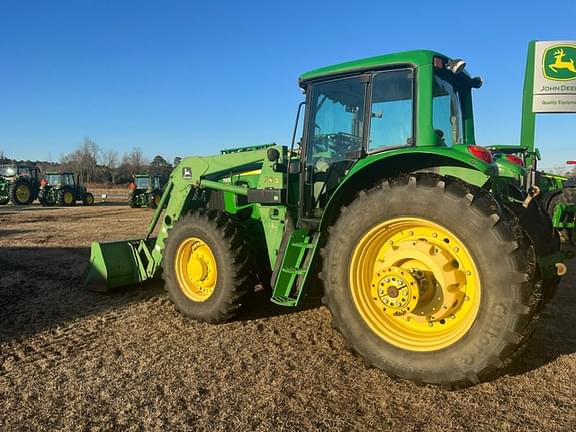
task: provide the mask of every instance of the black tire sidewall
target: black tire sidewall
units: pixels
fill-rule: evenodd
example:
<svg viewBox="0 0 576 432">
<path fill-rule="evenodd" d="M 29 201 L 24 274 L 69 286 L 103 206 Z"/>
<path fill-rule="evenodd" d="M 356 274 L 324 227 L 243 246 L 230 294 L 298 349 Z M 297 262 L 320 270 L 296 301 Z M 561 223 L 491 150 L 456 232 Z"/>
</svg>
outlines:
<svg viewBox="0 0 576 432">
<path fill-rule="evenodd" d="M 27 181 L 20 180 L 15 182 L 11 185 L 11 194 L 10 192 L 12 202 L 17 205 L 26 205 L 31 203 L 33 199 L 33 193 L 31 185 L 26 182 Z M 17 193 L 17 189 L 22 186 L 25 186 L 28 190 L 29 194 L 29 198 L 26 201 L 22 202 L 18 200 Z"/>
<path fill-rule="evenodd" d="M 496 222 L 472 208 L 466 198 L 455 198 L 431 188 L 411 188 L 407 186 L 384 192 L 379 190 L 352 204 L 334 227 L 334 231 L 343 230 L 337 237 L 336 245 L 329 243 L 327 264 L 324 273 L 337 273 L 328 278 L 327 295 L 334 298 L 328 302 L 339 316 L 339 327 L 346 327 L 343 332 L 354 348 L 369 361 L 393 374 L 418 380 L 437 383 L 454 382 L 490 368 L 493 357 L 500 358 L 502 347 L 507 345 L 508 333 L 516 331 L 516 320 L 513 312 L 521 285 L 509 279 L 509 275 L 515 273 L 514 264 L 503 252 L 504 243 L 490 226 Z M 447 348 L 430 352 L 415 352 L 396 347 L 382 339 L 369 328 L 357 309 L 349 285 L 349 270 L 352 254 L 358 242 L 369 229 L 385 220 L 412 216 L 428 220 L 448 229 L 466 246 L 477 268 L 481 284 L 481 298 L 478 313 L 472 326 L 462 338 Z"/>
<path fill-rule="evenodd" d="M 166 280 L 166 287 L 171 298 L 175 305 L 184 315 L 200 321 L 215 321 L 224 303 L 228 302 L 230 294 L 228 287 L 234 283 L 229 264 L 235 260 L 225 242 L 226 240 L 221 237 L 210 223 L 206 219 L 198 218 L 193 221 L 188 220 L 175 226 L 170 232 L 167 241 L 163 260 L 164 264 L 164 276 Z M 202 302 L 196 302 L 186 296 L 180 287 L 175 269 L 175 263 L 177 251 L 180 245 L 190 237 L 195 237 L 205 242 L 211 250 L 217 265 L 217 280 L 212 295 L 206 300 Z"/>
</svg>

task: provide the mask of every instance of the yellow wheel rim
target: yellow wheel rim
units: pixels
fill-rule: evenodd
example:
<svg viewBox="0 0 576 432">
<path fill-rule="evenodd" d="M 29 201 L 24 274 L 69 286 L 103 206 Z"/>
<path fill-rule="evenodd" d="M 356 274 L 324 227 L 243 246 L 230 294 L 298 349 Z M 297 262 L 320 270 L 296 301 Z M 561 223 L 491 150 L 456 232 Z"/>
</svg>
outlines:
<svg viewBox="0 0 576 432">
<path fill-rule="evenodd" d="M 94 197 L 92 195 L 88 195 L 86 198 L 86 203 L 90 205 L 94 203 Z"/>
<path fill-rule="evenodd" d="M 72 192 L 66 191 L 63 198 L 65 204 L 69 205 L 73 203 L 74 201 L 74 196 Z"/>
<path fill-rule="evenodd" d="M 204 241 L 195 237 L 190 237 L 181 243 L 176 253 L 175 266 L 175 270 L 179 284 L 184 294 L 193 301 L 200 302 L 206 301 L 212 294 L 216 285 L 217 279 L 217 264 L 211 249 Z"/>
<path fill-rule="evenodd" d="M 29 187 L 25 185 L 19 185 L 16 189 L 16 196 L 19 202 L 26 202 L 30 199 L 30 195 L 31 193 Z"/>
<path fill-rule="evenodd" d="M 459 238 L 446 228 L 425 219 L 407 217 L 386 221 L 375 226 L 362 237 L 354 249 L 349 271 L 350 285 L 354 302 L 363 320 L 382 339 L 395 346 L 406 350 L 424 352 L 439 350 L 454 344 L 468 332 L 477 316 L 480 304 L 481 288 L 478 270 L 470 253 Z"/>
</svg>

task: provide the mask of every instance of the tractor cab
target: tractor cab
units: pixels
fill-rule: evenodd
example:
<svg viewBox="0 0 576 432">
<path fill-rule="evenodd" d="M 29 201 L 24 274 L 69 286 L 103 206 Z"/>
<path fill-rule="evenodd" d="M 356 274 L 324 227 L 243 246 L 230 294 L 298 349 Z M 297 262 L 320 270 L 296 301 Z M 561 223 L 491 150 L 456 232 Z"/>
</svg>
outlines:
<svg viewBox="0 0 576 432">
<path fill-rule="evenodd" d="M 160 176 L 141 174 L 137 174 L 133 176 L 132 182 L 134 190 L 142 191 L 146 191 L 150 192 L 153 190 L 157 190 L 161 189 L 161 181 Z"/>
<path fill-rule="evenodd" d="M 72 173 L 46 173 L 44 177 L 45 181 L 45 184 L 50 186 L 57 187 L 67 186 L 76 187 L 77 184 L 79 184 L 79 176 Z"/>
<path fill-rule="evenodd" d="M 422 170 L 442 166 L 444 158 L 435 155 L 434 149 L 453 147 L 467 153 L 471 152 L 466 145 L 475 145 L 471 96 L 471 88 L 480 88 L 481 78 L 471 78 L 464 69 L 463 60 L 451 60 L 440 54 L 429 51 L 415 51 L 365 59 L 311 71 L 300 76 L 300 84 L 306 93 L 306 118 L 304 127 L 301 169 L 302 175 L 300 195 L 304 197 L 301 218 L 310 222 L 321 217 L 331 197 L 353 166 L 363 160 L 375 161 L 384 157 L 384 152 L 411 153 L 411 158 L 401 157 L 394 162 L 396 172 L 409 172 L 416 162 Z M 389 162 L 376 164 L 367 174 L 366 181 L 373 181 L 384 170 L 389 171 Z"/>
</svg>

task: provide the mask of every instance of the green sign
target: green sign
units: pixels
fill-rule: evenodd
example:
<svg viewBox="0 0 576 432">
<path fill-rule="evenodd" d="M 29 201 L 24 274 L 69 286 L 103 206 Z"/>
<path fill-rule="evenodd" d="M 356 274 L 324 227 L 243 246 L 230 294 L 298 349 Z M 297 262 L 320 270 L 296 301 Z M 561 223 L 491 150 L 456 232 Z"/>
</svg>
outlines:
<svg viewBox="0 0 576 432">
<path fill-rule="evenodd" d="M 576 79 L 576 45 L 556 45 L 546 48 L 543 55 L 542 67 L 544 77 L 550 80 L 559 81 L 564 81 Z"/>
</svg>

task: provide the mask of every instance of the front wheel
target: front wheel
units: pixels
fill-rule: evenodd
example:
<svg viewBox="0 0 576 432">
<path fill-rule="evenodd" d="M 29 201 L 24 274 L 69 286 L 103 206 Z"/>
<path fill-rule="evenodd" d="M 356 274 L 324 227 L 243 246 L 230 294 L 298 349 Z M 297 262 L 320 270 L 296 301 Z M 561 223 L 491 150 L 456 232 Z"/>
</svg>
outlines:
<svg viewBox="0 0 576 432">
<path fill-rule="evenodd" d="M 166 288 L 170 298 L 175 305 L 184 315 L 195 320 L 215 323 L 232 319 L 244 304 L 248 293 L 254 286 L 254 266 L 249 264 L 250 258 L 240 230 L 221 212 L 199 210 L 182 217 L 169 232 L 162 265 Z"/>
<path fill-rule="evenodd" d="M 82 201 L 84 206 L 90 206 L 94 204 L 94 197 L 92 193 L 88 193 L 87 191 L 83 197 Z"/>
<path fill-rule="evenodd" d="M 427 174 L 393 180 L 361 194 L 344 210 L 330 232 L 324 255 L 325 302 L 330 310 L 335 324 L 351 347 L 369 363 L 393 375 L 420 382 L 462 387 L 490 378 L 514 358 L 531 333 L 540 295 L 539 285 L 533 283 L 535 258 L 533 248 L 522 232 L 487 193 L 456 180 Z"/>
</svg>

